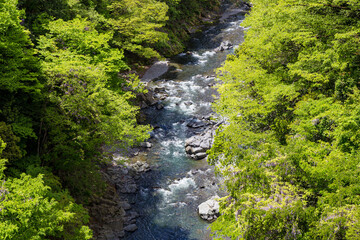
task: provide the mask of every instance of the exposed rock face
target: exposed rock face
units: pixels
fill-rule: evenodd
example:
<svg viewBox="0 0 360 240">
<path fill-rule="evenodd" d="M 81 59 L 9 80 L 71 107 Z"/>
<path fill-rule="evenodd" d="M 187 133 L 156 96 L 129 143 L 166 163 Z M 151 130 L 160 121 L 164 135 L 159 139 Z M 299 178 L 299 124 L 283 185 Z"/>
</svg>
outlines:
<svg viewBox="0 0 360 240">
<path fill-rule="evenodd" d="M 161 102 L 161 100 L 165 100 L 168 96 L 168 94 L 166 92 L 165 88 L 154 88 L 148 87 L 146 88 L 147 92 L 145 93 L 138 93 L 136 96 L 137 100 L 139 105 L 141 109 L 147 108 L 151 106 L 155 106 L 157 108 L 156 109 L 160 110 L 164 108 L 164 106 Z"/>
<path fill-rule="evenodd" d="M 120 203 L 121 201 L 114 188 L 109 186 L 107 192 L 101 197 L 93 199 L 89 208 L 91 227 L 94 232 L 96 239 L 101 240 L 110 240 L 119 239 L 125 235 L 124 228 L 124 217 L 126 213 L 124 209 Z"/>
<path fill-rule="evenodd" d="M 198 160 L 205 158 L 207 156 L 206 151 L 210 149 L 213 143 L 213 138 L 215 133 L 215 129 L 209 129 L 203 133 L 202 134 L 193 136 L 189 138 L 185 141 L 185 147 L 186 153 L 190 155 L 191 158 Z"/>
<path fill-rule="evenodd" d="M 136 220 L 139 216 L 139 214 L 132 210 L 132 206 L 128 201 L 128 196 L 137 192 L 138 190 L 138 184 L 135 180 L 143 173 L 151 170 L 148 163 L 139 161 L 131 164 L 121 165 L 116 164 L 116 160 L 118 160 L 122 157 L 114 157 L 114 162 L 102 170 L 103 178 L 108 184 L 108 190 L 103 196 L 93 199 L 89 208 L 89 212 L 91 217 L 91 227 L 97 240 L 116 240 L 121 239 L 125 236 L 126 232 L 133 232 L 137 230 Z"/>
<path fill-rule="evenodd" d="M 152 90 L 150 89 L 146 89 L 149 90 L 145 93 L 141 93 L 137 94 L 137 98 L 140 104 L 140 107 L 143 108 L 144 108 L 155 105 L 158 101 L 154 98 L 154 94 Z"/>
<path fill-rule="evenodd" d="M 189 123 L 188 122 L 187 127 L 196 128 L 204 127 L 206 124 L 205 122 L 200 120 L 201 119 L 194 118 L 192 119 L 191 119 Z"/>
<path fill-rule="evenodd" d="M 201 218 L 205 220 L 210 222 L 216 220 L 219 215 L 219 203 L 214 199 L 219 198 L 216 196 L 210 199 L 205 202 L 201 203 L 198 207 L 198 213 Z"/>
<path fill-rule="evenodd" d="M 136 193 L 138 189 L 138 187 L 134 177 L 129 174 L 129 170 L 127 168 L 120 166 L 113 166 L 108 171 L 108 172 L 110 176 L 110 181 L 114 183 L 117 189 L 120 193 Z"/>
</svg>

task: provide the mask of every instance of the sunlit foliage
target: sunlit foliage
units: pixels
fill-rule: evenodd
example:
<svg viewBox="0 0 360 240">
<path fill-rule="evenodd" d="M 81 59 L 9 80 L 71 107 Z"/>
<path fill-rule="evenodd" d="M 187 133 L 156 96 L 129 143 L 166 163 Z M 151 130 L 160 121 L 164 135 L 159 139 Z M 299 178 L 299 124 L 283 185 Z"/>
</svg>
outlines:
<svg viewBox="0 0 360 240">
<path fill-rule="evenodd" d="M 237 49 L 235 55 L 229 57 L 224 66 L 219 70 L 223 75 L 220 79 L 223 83 L 219 88 L 221 95 L 215 106 L 217 112 L 227 118 L 229 123 L 218 130 L 215 144 L 211 151 L 210 162 L 217 165 L 217 170 L 225 176 L 229 195 L 222 202 L 222 215 L 211 227 L 217 236 L 225 235 L 235 239 L 357 239 L 360 228 L 359 224 L 360 154 L 359 130 L 360 124 L 359 92 L 360 66 L 360 5 L 359 1 L 343 0 L 339 1 L 265 0 L 254 0 L 252 11 L 243 24 L 248 28 L 245 42 Z"/>
</svg>

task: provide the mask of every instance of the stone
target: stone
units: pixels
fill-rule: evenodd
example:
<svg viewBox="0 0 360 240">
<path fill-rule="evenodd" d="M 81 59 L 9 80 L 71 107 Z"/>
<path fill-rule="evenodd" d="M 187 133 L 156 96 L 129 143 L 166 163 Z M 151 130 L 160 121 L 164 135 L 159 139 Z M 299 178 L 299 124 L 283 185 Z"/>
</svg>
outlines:
<svg viewBox="0 0 360 240">
<path fill-rule="evenodd" d="M 140 145 L 141 147 L 150 148 L 152 147 L 152 144 L 148 142 L 144 142 L 140 143 Z"/>
<path fill-rule="evenodd" d="M 124 228 L 125 231 L 129 232 L 133 232 L 137 230 L 139 228 L 135 225 L 137 224 L 131 224 L 125 227 Z"/>
<path fill-rule="evenodd" d="M 146 172 L 151 170 L 150 166 L 149 164 L 145 162 L 138 161 L 135 163 L 130 165 L 131 167 L 135 169 L 135 171 L 140 172 Z"/>
<path fill-rule="evenodd" d="M 206 126 L 204 125 L 206 124 L 202 121 L 196 118 L 192 118 L 194 119 L 191 119 L 189 123 L 188 122 L 187 127 L 194 128 L 198 128 Z"/>
<path fill-rule="evenodd" d="M 155 87 L 154 90 L 155 93 L 161 93 L 166 92 L 166 91 L 165 87 Z"/>
<path fill-rule="evenodd" d="M 192 158 L 198 160 L 205 158 L 207 156 L 206 151 L 210 149 L 213 143 L 214 129 L 208 129 L 207 131 L 199 135 L 196 135 L 189 138 L 185 140 L 185 149 L 187 154 Z"/>
<path fill-rule="evenodd" d="M 124 218 L 124 225 L 130 225 L 136 223 L 136 217 L 137 219 L 140 215 L 137 212 L 133 211 L 129 212 Z"/>
<path fill-rule="evenodd" d="M 200 147 L 200 148 L 208 150 L 209 148 L 210 150 L 212 143 L 211 145 L 211 140 L 206 139 L 206 140 L 201 142 Z"/>
<path fill-rule="evenodd" d="M 125 231 L 120 231 L 119 233 L 119 237 L 122 238 L 125 236 Z"/>
<path fill-rule="evenodd" d="M 191 149 L 194 149 L 190 146 L 187 146 L 185 149 L 185 151 L 190 153 L 194 151 Z"/>
<path fill-rule="evenodd" d="M 213 198 L 208 200 L 205 202 L 201 203 L 198 207 L 198 213 L 201 218 L 205 220 L 210 222 L 216 219 L 219 215 L 219 211 L 220 207 L 218 201 L 217 202 L 214 198 L 213 200 L 214 196 Z"/>
<path fill-rule="evenodd" d="M 206 157 L 207 155 L 207 153 L 205 152 L 201 152 L 196 154 L 195 155 L 196 159 L 199 160 L 200 160 Z"/>
<path fill-rule="evenodd" d="M 148 88 L 146 93 L 138 93 L 136 97 L 137 97 L 138 101 L 140 102 L 140 106 L 144 106 L 142 107 L 148 106 L 152 106 L 156 104 L 157 102 L 157 101 L 154 97 L 154 91 L 153 93 L 152 89 Z"/>
<path fill-rule="evenodd" d="M 156 105 L 156 109 L 159 110 L 160 110 L 164 108 L 164 105 L 160 103 Z"/>
<path fill-rule="evenodd" d="M 201 147 L 196 147 L 198 148 L 194 148 L 191 150 L 193 154 L 202 153 L 200 152 L 205 152 L 205 149 Z"/>
<path fill-rule="evenodd" d="M 217 52 L 227 50 L 233 48 L 233 45 L 228 41 L 224 41 L 223 43 L 222 41 L 219 47 L 214 50 L 217 51 Z"/>
<path fill-rule="evenodd" d="M 119 204 L 124 210 L 128 210 L 132 208 L 130 204 L 127 202 L 120 202 Z"/>
<path fill-rule="evenodd" d="M 155 63 L 145 72 L 145 73 L 141 79 L 144 82 L 148 82 L 156 79 L 160 77 L 166 73 L 169 69 L 169 62 L 167 61 L 159 61 Z"/>
</svg>

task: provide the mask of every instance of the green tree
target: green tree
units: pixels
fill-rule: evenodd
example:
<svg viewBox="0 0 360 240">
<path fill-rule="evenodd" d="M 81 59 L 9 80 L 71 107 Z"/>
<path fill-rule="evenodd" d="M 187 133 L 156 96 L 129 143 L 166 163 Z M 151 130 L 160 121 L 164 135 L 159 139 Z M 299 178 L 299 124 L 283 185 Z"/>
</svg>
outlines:
<svg viewBox="0 0 360 240">
<path fill-rule="evenodd" d="M 36 137 L 34 129 L 36 115 L 39 115 L 38 108 L 42 100 L 42 96 L 41 91 L 43 87 L 40 76 L 39 63 L 34 54 L 33 46 L 29 38 L 29 32 L 20 24 L 22 20 L 20 19 L 23 13 L 16 8 L 17 0 L 0 1 L 0 94 L 0 121 L 10 124 L 15 135 L 21 138 L 21 145 L 24 149 L 28 140 L 33 141 Z"/>
<path fill-rule="evenodd" d="M 360 6 L 357 1 L 345 0 L 338 1 L 266 0 L 254 0 L 252 12 L 246 19 L 243 25 L 252 27 L 246 33 L 245 42 L 237 49 L 235 55 L 229 57 L 221 71 L 222 75 L 220 79 L 223 83 L 218 87 L 221 95 L 215 106 L 217 112 L 229 119 L 229 125 L 225 125 L 219 129 L 209 159 L 212 164 L 216 164 L 218 172 L 225 176 L 225 183 L 230 195 L 222 200 L 222 216 L 212 225 L 212 229 L 219 238 L 224 235 L 236 239 L 356 239 L 359 231 L 359 203 L 358 190 L 360 186 L 358 164 L 359 166 L 359 85 L 355 79 L 359 79 L 360 48 L 359 33 Z"/>
<path fill-rule="evenodd" d="M 83 225 L 89 220 L 81 215 L 86 216 L 84 209 L 79 205 L 75 204 L 69 195 L 65 192 L 53 193 L 48 186 L 44 185 L 43 176 L 40 174 L 34 178 L 29 175 L 22 174 L 20 178 L 5 178 L 4 173 L 6 160 L 0 157 L 0 179 L 1 183 L 0 190 L 0 238 L 5 240 L 8 239 L 44 239 L 50 237 L 59 237 L 63 239 L 90 239 L 92 235 L 91 231 L 87 226 Z M 0 156 L 2 157 L 1 153 L 7 145 L 0 139 Z M 56 200 L 57 197 L 60 201 Z"/>
<path fill-rule="evenodd" d="M 95 163 L 102 159 L 102 145 L 110 145 L 128 147 L 147 138 L 148 126 L 137 125 L 135 117 L 139 108 L 130 105 L 129 100 L 133 94 L 129 92 L 125 92 L 119 87 L 116 92 L 112 90 L 114 81 L 120 81 L 124 88 L 131 87 L 132 83 L 122 82 L 116 74 L 127 67 L 122 60 L 122 53 L 117 49 L 111 49 L 108 43 L 112 36 L 112 33 L 99 34 L 92 23 L 84 19 L 77 18 L 70 21 L 57 20 L 49 24 L 49 34 L 39 37 L 39 48 L 42 60 L 43 70 L 47 79 L 46 87 L 49 93 L 49 101 L 46 108 L 47 114 L 44 120 L 46 126 L 43 130 L 42 137 L 45 141 L 43 151 L 49 163 L 57 172 L 74 194 L 89 193 L 90 189 L 95 190 L 93 178 L 97 176 L 95 169 Z"/>
<path fill-rule="evenodd" d="M 108 7 L 112 17 L 108 20 L 109 28 L 114 30 L 115 32 L 113 43 L 120 48 L 144 58 L 160 57 L 159 53 L 154 50 L 155 43 L 169 40 L 168 39 L 167 34 L 161 31 L 160 30 L 168 19 L 167 14 L 168 6 L 164 3 L 154 0 L 117 0 L 109 4 Z"/>
</svg>

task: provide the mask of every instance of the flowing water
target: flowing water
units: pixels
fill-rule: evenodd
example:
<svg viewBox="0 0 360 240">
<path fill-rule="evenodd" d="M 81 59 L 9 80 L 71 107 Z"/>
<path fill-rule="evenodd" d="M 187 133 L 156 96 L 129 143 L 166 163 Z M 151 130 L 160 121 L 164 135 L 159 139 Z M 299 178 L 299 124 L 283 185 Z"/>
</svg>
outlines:
<svg viewBox="0 0 360 240">
<path fill-rule="evenodd" d="M 138 230 L 126 236 L 126 239 L 148 240 L 152 239 L 163 240 L 211 239 L 208 228 L 209 224 L 198 217 L 197 212 L 197 205 L 216 195 L 221 196 L 223 193 L 218 185 L 218 181 L 214 178 L 213 168 L 209 167 L 205 159 L 197 161 L 187 157 L 184 147 L 185 140 L 197 132 L 188 128 L 189 119 L 196 117 L 201 118 L 212 113 L 211 108 L 212 96 L 217 92 L 211 87 L 215 81 L 214 72 L 225 60 L 227 55 L 233 53 L 233 49 L 220 52 L 215 51 L 222 41 L 230 41 L 235 47 L 243 41 L 244 31 L 240 24 L 244 18 L 244 13 L 239 13 L 230 17 L 193 38 L 189 50 L 191 54 L 182 53 L 170 60 L 178 69 L 162 79 L 150 83 L 152 87 L 158 87 L 165 88 L 169 96 L 163 102 L 164 108 L 160 110 L 151 107 L 145 111 L 149 123 L 157 128 L 152 133 L 153 147 L 147 152 L 138 156 L 135 160 L 146 160 L 152 167 L 152 171 L 142 175 L 140 181 L 140 191 L 129 200 L 135 204 L 134 208 L 141 216 L 137 221 Z"/>
</svg>

